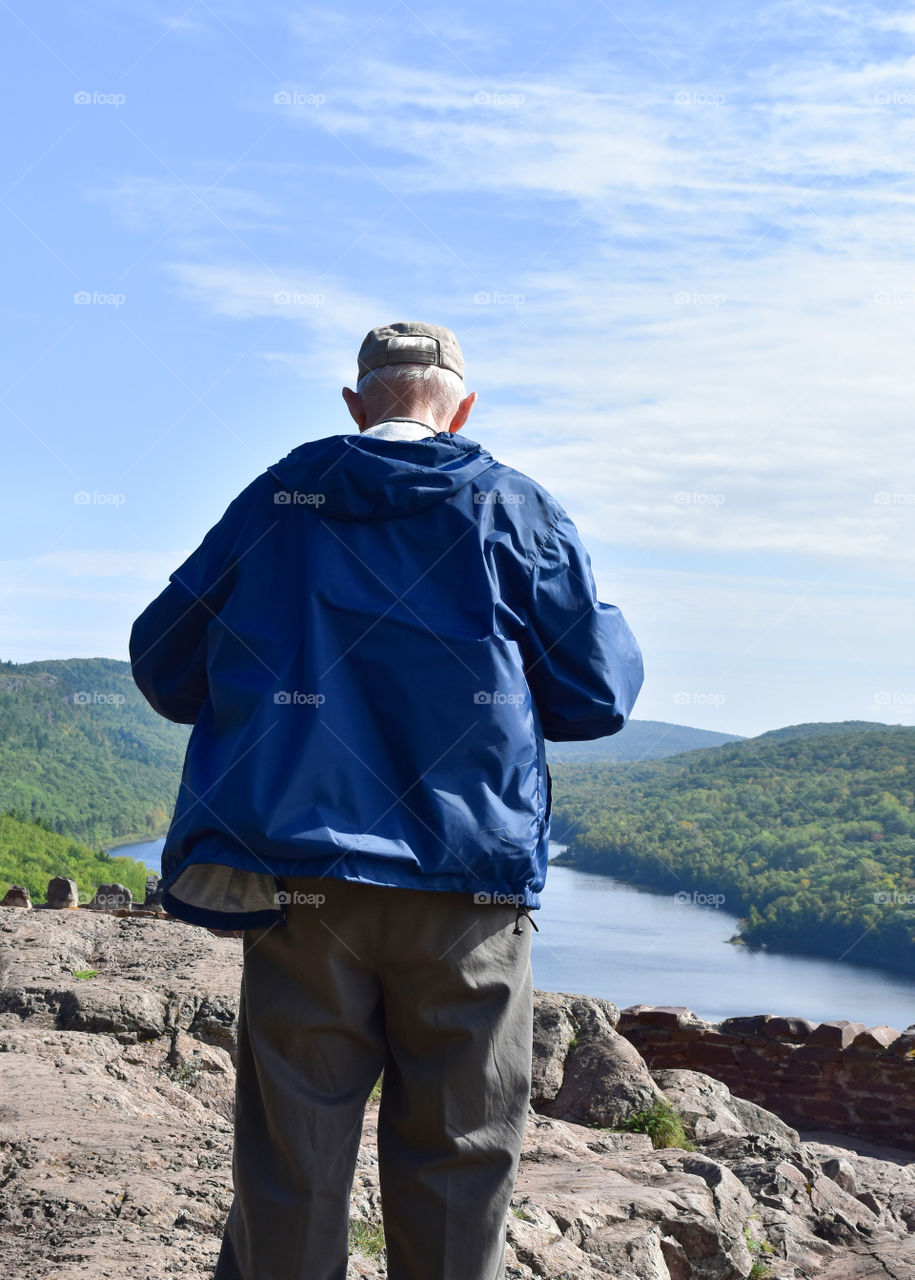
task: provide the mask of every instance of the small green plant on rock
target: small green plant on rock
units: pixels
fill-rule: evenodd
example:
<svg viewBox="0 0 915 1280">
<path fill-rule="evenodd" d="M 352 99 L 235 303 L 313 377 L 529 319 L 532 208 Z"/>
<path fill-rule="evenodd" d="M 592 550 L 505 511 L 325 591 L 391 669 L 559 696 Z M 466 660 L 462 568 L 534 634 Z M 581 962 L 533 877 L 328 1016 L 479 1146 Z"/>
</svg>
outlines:
<svg viewBox="0 0 915 1280">
<path fill-rule="evenodd" d="M 358 1220 L 350 1224 L 349 1235 L 349 1255 L 358 1254 L 371 1259 L 379 1259 L 385 1248 L 385 1239 L 382 1224 L 366 1220 Z"/>
<path fill-rule="evenodd" d="M 176 1084 L 194 1086 L 202 1073 L 202 1069 L 198 1062 L 188 1059 L 177 1065 L 170 1065 L 165 1068 L 166 1075 Z"/>
<path fill-rule="evenodd" d="M 75 971 L 73 971 L 73 977 L 81 980 L 88 980 L 97 977 L 97 971 L 91 968 Z"/>
<path fill-rule="evenodd" d="M 771 1255 L 775 1253 L 774 1247 L 768 1240 L 756 1238 L 752 1233 L 751 1227 L 746 1227 L 744 1237 L 749 1252 L 753 1260 L 753 1264 L 747 1280 L 770 1280 L 773 1271 L 759 1255 Z"/>
<path fill-rule="evenodd" d="M 688 1150 L 696 1150 L 687 1135 L 684 1120 L 665 1098 L 657 1101 L 650 1108 L 630 1115 L 622 1127 L 625 1131 L 648 1134 L 655 1149 L 676 1147 Z"/>
</svg>

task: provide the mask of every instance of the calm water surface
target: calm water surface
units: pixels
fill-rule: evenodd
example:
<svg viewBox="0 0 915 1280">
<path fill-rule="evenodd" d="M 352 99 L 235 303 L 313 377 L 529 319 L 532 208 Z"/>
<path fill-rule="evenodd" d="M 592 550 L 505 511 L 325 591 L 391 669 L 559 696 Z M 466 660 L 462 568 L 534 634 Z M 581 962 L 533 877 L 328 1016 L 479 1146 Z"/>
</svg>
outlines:
<svg viewBox="0 0 915 1280">
<path fill-rule="evenodd" d="M 532 965 L 535 983 L 541 989 L 602 996 L 623 1007 L 635 1003 L 685 1005 L 713 1022 L 728 1016 L 766 1012 L 803 1017 L 818 1021 L 844 1017 L 871 1025 L 884 1023 L 902 1029 L 915 1022 L 915 979 L 843 962 L 761 952 L 726 943 L 737 931 L 737 918 L 721 909 L 679 902 L 671 895 L 637 889 L 606 876 L 550 865 L 541 910 L 534 915 L 540 930 L 533 938 Z M 112 850 L 142 861 L 158 872 L 164 839 Z"/>
</svg>

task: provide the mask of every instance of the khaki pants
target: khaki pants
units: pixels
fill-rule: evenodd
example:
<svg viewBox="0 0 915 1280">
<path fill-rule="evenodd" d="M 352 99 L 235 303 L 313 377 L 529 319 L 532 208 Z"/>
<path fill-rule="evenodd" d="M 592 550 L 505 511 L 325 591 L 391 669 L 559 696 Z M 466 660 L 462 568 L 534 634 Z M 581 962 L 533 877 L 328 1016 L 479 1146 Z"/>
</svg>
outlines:
<svg viewBox="0 0 915 1280">
<path fill-rule="evenodd" d="M 503 1275 L 506 1215 L 516 1175 L 530 1095 L 532 1035 L 531 923 L 523 917 L 515 935 L 516 907 L 475 903 L 472 894 L 375 887 L 332 878 L 286 878 L 291 897 L 286 925 L 246 931 L 239 1026 L 233 1175 L 235 1192 L 214 1280 L 346 1280 L 349 1200 L 367 1096 L 384 1068 L 378 1128 L 378 1158 L 389 1280 L 498 1280 Z M 308 894 L 325 896 L 321 906 L 306 901 Z"/>
</svg>

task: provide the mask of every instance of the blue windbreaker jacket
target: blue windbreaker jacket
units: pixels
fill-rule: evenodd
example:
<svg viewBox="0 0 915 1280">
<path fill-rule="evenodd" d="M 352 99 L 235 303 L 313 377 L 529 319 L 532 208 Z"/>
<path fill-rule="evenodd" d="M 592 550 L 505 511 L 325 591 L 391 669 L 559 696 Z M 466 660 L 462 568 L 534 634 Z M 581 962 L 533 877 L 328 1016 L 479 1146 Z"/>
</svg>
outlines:
<svg viewBox="0 0 915 1280">
<path fill-rule="evenodd" d="M 129 651 L 135 680 L 153 708 L 170 720 L 192 724 L 178 799 L 163 853 L 163 906 L 188 921 L 216 928 L 256 928 L 286 919 L 284 876 L 329 876 L 372 884 L 465 892 L 536 909 L 546 876 L 551 790 L 543 743 L 609 736 L 624 726 L 642 682 L 642 660 L 636 641 L 617 607 L 598 602 L 590 562 L 569 516 L 539 484 L 499 462 L 475 441 L 445 432 L 416 441 L 341 434 L 305 443 L 251 482 L 133 625 Z"/>
</svg>

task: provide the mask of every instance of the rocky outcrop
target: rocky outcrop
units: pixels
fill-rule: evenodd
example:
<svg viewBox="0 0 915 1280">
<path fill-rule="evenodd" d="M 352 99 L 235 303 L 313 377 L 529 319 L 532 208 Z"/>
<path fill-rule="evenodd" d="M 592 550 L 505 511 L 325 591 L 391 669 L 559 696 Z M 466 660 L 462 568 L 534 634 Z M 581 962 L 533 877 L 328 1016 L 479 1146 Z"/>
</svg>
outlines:
<svg viewBox="0 0 915 1280">
<path fill-rule="evenodd" d="M 863 1023 L 844 1021 L 814 1023 L 799 1018 L 762 1015 L 729 1018 L 716 1025 L 703 1021 L 686 1008 L 638 1005 L 621 1012 L 617 1026 L 653 1070 L 679 1068 L 704 1072 L 724 1082 L 744 1097 L 773 1110 L 789 1123 L 872 1139 L 915 1152 L 915 1030 L 900 1032 L 885 1026 L 865 1027 Z"/>
<path fill-rule="evenodd" d="M 0 906 L 6 907 L 31 909 L 32 905 L 29 891 L 26 887 L 12 884 L 6 892 L 2 900 L 0 900 Z"/>
<path fill-rule="evenodd" d="M 79 903 L 78 887 L 76 881 L 63 877 L 54 877 L 48 883 L 46 907 L 50 909 L 69 909 L 77 907 Z"/>
<path fill-rule="evenodd" d="M 631 1277 L 635 1280 L 658 1280 L 680 1275 L 700 1280 L 736 1280 L 749 1274 L 752 1263 L 745 1236 L 754 1206 L 750 1195 L 729 1170 L 719 1163 L 681 1150 L 656 1153 L 645 1135 L 602 1135 L 579 1125 L 530 1114 L 508 1231 L 515 1266 L 508 1275 L 589 1278 L 593 1276 Z"/>
<path fill-rule="evenodd" d="M 866 1263 L 873 1269 L 860 1271 L 861 1276 L 895 1276 L 894 1266 L 903 1258 L 906 1267 L 898 1275 L 915 1276 L 915 1219 L 912 1198 L 915 1193 L 915 1168 L 899 1150 L 873 1150 L 872 1157 L 823 1142 L 803 1141 L 799 1132 L 756 1104 L 734 1097 L 723 1083 L 701 1073 L 684 1070 L 664 1070 L 653 1073 L 657 1084 L 688 1123 L 697 1147 L 730 1169 L 753 1197 L 758 1235 L 772 1245 L 776 1254 L 768 1259 L 773 1276 L 829 1275 L 838 1253 L 850 1266 Z M 845 1277 L 841 1268 L 833 1274 Z M 790 1269 L 780 1269 L 783 1260 Z"/>
<path fill-rule="evenodd" d="M 242 943 L 165 918 L 81 910 L 5 912 L 0 920 L 0 1252 L 7 1274 L 38 1280 L 201 1278 L 210 1276 L 230 1202 L 235 1037 Z M 712 1077 L 685 1069 L 650 1072 L 634 1047 L 616 1031 L 619 1014 L 607 1000 L 537 992 L 531 1111 L 508 1226 L 506 1280 L 748 1280 L 751 1274 L 801 1280 L 910 1280 L 915 1273 L 915 1188 L 912 1167 L 895 1151 L 836 1145 L 830 1134 L 806 1140 L 774 1114 L 736 1096 Z M 381 1204 L 374 1145 L 377 1106 L 368 1105 L 351 1206 L 354 1228 L 380 1226 Z M 647 1134 L 618 1131 L 627 1117 L 669 1101 L 688 1121 L 692 1148 L 654 1149 Z M 383 1239 L 367 1229 L 350 1259 L 349 1280 L 384 1280 Z"/>
<path fill-rule="evenodd" d="M 540 1114 L 605 1127 L 618 1127 L 635 1112 L 645 1110 L 662 1097 L 640 1055 L 614 1030 L 620 1014 L 612 1003 L 596 998 L 538 992 L 535 1008 L 532 1081 L 532 1105 Z"/>
<path fill-rule="evenodd" d="M 98 885 L 90 905 L 94 908 L 113 909 L 123 909 L 130 908 L 133 900 L 130 889 L 119 883 L 107 883 Z"/>
</svg>

